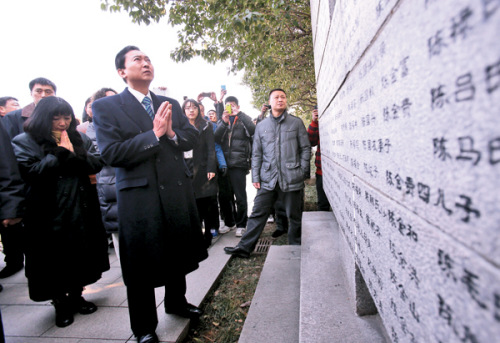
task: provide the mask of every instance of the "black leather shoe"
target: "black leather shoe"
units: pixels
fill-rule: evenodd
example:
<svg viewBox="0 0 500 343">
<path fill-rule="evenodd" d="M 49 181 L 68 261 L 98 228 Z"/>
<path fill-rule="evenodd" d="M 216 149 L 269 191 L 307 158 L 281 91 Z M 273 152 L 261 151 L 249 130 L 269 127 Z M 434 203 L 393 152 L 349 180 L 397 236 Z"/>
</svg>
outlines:
<svg viewBox="0 0 500 343">
<path fill-rule="evenodd" d="M 7 266 L 3 268 L 0 272 L 0 279 L 6 278 L 11 276 L 23 269 L 23 265 L 15 266 L 7 265 Z"/>
<path fill-rule="evenodd" d="M 80 297 L 74 300 L 73 301 L 73 306 L 74 312 L 77 312 L 84 315 L 90 314 L 96 312 L 98 308 L 97 307 L 94 303 L 86 301 L 83 297 Z"/>
<path fill-rule="evenodd" d="M 73 313 L 70 307 L 69 300 L 65 297 L 58 299 L 54 299 L 52 303 L 54 305 L 56 313 L 56 318 L 55 322 L 57 327 L 66 327 L 72 324 L 74 320 Z"/>
<path fill-rule="evenodd" d="M 137 342 L 140 343 L 158 343 L 159 341 L 158 337 L 157 337 L 156 333 L 148 333 L 150 334 L 141 335 L 137 337 Z"/>
<path fill-rule="evenodd" d="M 237 257 L 245 258 L 249 258 L 250 254 L 250 253 L 237 246 L 235 247 L 225 247 L 224 250 L 227 254 L 230 254 Z"/>
<path fill-rule="evenodd" d="M 166 309 L 166 313 L 169 314 L 174 314 L 182 317 L 187 318 L 194 320 L 198 320 L 203 313 L 201 309 L 191 304 L 187 304 L 185 307 L 177 309 Z"/>
</svg>

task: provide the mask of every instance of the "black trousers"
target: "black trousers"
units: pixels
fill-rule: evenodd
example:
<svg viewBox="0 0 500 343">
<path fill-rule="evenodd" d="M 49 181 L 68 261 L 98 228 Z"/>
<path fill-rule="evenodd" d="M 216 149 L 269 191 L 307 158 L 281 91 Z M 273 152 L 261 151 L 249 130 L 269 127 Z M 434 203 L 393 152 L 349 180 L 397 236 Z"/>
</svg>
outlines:
<svg viewBox="0 0 500 343">
<path fill-rule="evenodd" d="M 277 231 L 281 231 L 286 232 L 288 231 L 288 219 L 286 214 L 286 210 L 281 200 L 277 200 L 274 206 L 276 228 Z"/>
<path fill-rule="evenodd" d="M 302 213 L 303 191 L 301 190 L 286 192 L 280 190 L 278 183 L 274 190 L 259 189 L 254 200 L 254 206 L 248 221 L 247 229 L 245 233 L 238 244 L 239 247 L 248 252 L 252 252 L 254 250 L 258 240 L 267 222 L 271 208 L 274 206 L 275 202 L 279 199 L 286 213 L 288 220 L 288 241 L 290 245 L 301 245 L 301 225 Z"/>
<path fill-rule="evenodd" d="M 3 251 L 5 256 L 4 260 L 7 266 L 15 267 L 24 266 L 24 228 L 21 222 L 15 225 L 7 227 L 7 228 L 0 224 L 0 232 L 2 239 L 3 246 L 4 250 Z"/>
<path fill-rule="evenodd" d="M 128 308 L 132 332 L 137 336 L 155 332 L 158 322 L 154 287 L 138 283 L 131 285 L 127 285 Z M 170 311 L 187 306 L 187 302 L 185 297 L 186 289 L 186 282 L 185 275 L 171 275 L 165 287 L 165 292 L 164 305 L 165 309 Z"/>
<path fill-rule="evenodd" d="M 219 188 L 218 199 L 220 208 L 221 216 L 223 218 L 225 226 L 231 227 L 235 225 L 235 212 L 234 197 L 230 182 L 228 175 L 224 176 L 219 174 L 217 179 Z"/>
<path fill-rule="evenodd" d="M 330 211 L 330 206 L 329 201 L 325 193 L 323 188 L 323 184 L 322 175 L 316 174 L 316 180 L 317 200 L 318 210 L 321 211 Z"/>
<path fill-rule="evenodd" d="M 249 172 L 243 168 L 229 168 L 228 173 L 235 199 L 236 199 L 236 215 L 235 220 L 237 228 L 245 228 L 247 224 L 248 218 L 248 207 L 246 189 L 246 176 Z"/>
<path fill-rule="evenodd" d="M 198 198 L 196 199 L 196 203 L 199 216 L 201 221 L 204 222 L 205 228 L 204 237 L 207 247 L 210 246 L 212 239 L 211 229 L 218 231 L 219 227 L 219 213 L 217 203 L 217 199 L 215 195 L 210 197 Z"/>
</svg>

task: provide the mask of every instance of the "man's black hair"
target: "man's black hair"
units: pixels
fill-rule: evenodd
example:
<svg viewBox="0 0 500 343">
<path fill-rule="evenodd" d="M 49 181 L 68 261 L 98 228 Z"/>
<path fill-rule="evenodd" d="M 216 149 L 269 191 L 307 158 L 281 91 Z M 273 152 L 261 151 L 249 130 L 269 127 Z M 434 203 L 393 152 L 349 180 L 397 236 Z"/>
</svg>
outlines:
<svg viewBox="0 0 500 343">
<path fill-rule="evenodd" d="M 29 86 L 30 92 L 33 91 L 34 86 L 37 84 L 39 84 L 45 86 L 51 86 L 54 91 L 55 94 L 57 92 L 57 88 L 55 84 L 51 81 L 45 78 L 41 77 L 38 78 L 36 78 L 31 81 L 30 80 Z"/>
<path fill-rule="evenodd" d="M 120 69 L 124 69 L 125 67 L 125 56 L 129 51 L 133 51 L 135 50 L 140 51 L 140 49 L 139 48 L 135 46 L 130 45 L 123 48 L 123 49 L 119 51 L 115 58 L 115 66 L 117 70 Z"/>
<path fill-rule="evenodd" d="M 235 104 L 239 106 L 239 103 L 237 98 L 233 96 L 230 96 L 226 98 L 225 103 L 226 105 L 228 102 L 232 102 L 237 103 Z"/>
<path fill-rule="evenodd" d="M 4 96 L 6 97 L 0 97 L 0 106 L 6 106 L 7 101 L 12 100 L 18 101 L 18 99 L 14 97 L 8 96 Z"/>
<path fill-rule="evenodd" d="M 272 93 L 276 91 L 281 91 L 286 94 L 286 93 L 283 89 L 279 88 L 274 88 L 276 89 L 272 89 L 269 93 L 269 98 L 270 98 Z"/>
<path fill-rule="evenodd" d="M 109 91 L 113 92 L 116 94 L 118 94 L 114 89 L 110 88 L 102 88 L 100 89 L 92 95 L 92 101 L 94 101 L 103 98 L 107 96 L 106 93 Z"/>
</svg>

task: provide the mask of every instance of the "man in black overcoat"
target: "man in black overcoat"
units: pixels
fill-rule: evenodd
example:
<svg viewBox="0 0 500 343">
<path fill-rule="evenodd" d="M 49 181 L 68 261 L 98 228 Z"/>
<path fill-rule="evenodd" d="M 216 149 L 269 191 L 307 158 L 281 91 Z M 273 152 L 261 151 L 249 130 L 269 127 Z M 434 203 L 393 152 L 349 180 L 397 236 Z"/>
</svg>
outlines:
<svg viewBox="0 0 500 343">
<path fill-rule="evenodd" d="M 129 85 L 122 93 L 95 101 L 92 106 L 98 146 L 106 163 L 116 168 L 116 184 L 118 205 L 120 258 L 123 277 L 127 290 L 129 311 L 132 330 L 139 343 L 159 342 L 155 330 L 158 323 L 154 291 L 154 287 L 165 286 L 165 312 L 193 319 L 200 316 L 201 310 L 188 303 L 185 297 L 186 287 L 185 275 L 199 267 L 198 263 L 207 257 L 190 179 L 191 175 L 184 162 L 183 152 L 191 150 L 197 145 L 198 132 L 182 114 L 180 105 L 176 100 L 156 95 L 148 90 L 154 77 L 154 68 L 148 56 L 135 46 L 127 46 L 116 55 L 115 63 L 119 76 Z"/>
<path fill-rule="evenodd" d="M 10 139 L 1 121 L 0 122 L 0 210 L 0 223 L 2 227 L 2 239 L 5 239 L 5 235 L 10 231 L 21 231 L 22 227 L 20 223 L 24 214 L 24 184 L 19 173 L 17 161 L 13 151 Z M 0 342 L 4 342 L 4 338 L 3 327 L 0 314 Z M 0 292 L 2 287 L 0 284 Z"/>
</svg>

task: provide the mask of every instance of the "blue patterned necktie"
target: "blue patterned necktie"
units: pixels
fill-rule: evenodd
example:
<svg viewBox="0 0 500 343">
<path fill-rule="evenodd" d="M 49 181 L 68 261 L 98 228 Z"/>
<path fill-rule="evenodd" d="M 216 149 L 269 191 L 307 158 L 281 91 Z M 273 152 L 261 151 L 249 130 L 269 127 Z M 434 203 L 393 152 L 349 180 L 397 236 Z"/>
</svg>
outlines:
<svg viewBox="0 0 500 343">
<path fill-rule="evenodd" d="M 151 100 L 150 98 L 146 96 L 142 101 L 142 105 L 143 104 L 151 119 L 154 120 L 154 117 L 155 115 L 152 108 L 151 104 Z"/>
</svg>

